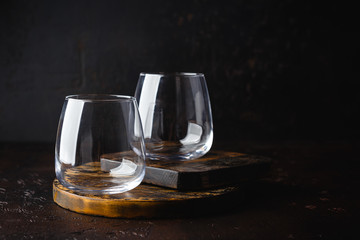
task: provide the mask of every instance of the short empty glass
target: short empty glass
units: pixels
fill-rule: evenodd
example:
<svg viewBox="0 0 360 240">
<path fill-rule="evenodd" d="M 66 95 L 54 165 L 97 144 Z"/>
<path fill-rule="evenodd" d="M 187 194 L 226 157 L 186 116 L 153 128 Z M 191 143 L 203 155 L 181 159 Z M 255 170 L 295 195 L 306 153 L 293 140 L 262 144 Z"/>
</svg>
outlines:
<svg viewBox="0 0 360 240">
<path fill-rule="evenodd" d="M 213 140 L 213 127 L 210 102 L 209 96 L 204 74 L 198 73 L 141 73 L 137 85 L 135 96 L 139 104 L 139 110 L 142 121 L 145 142 L 147 150 L 147 157 L 154 160 L 188 160 L 197 158 L 202 156 L 210 150 Z"/>
<path fill-rule="evenodd" d="M 60 118 L 56 142 L 55 153 L 55 170 L 57 178 L 65 187 L 76 191 L 94 194 L 114 194 L 124 192 L 133 189 L 141 183 L 145 173 L 145 149 L 142 128 L 135 97 L 116 95 L 72 95 L 66 97 Z"/>
</svg>

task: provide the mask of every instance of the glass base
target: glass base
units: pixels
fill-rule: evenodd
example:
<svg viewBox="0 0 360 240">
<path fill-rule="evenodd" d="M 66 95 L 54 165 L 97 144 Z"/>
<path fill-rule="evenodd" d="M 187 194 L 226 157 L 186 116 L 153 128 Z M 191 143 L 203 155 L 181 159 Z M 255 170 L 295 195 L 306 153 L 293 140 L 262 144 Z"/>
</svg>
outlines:
<svg viewBox="0 0 360 240">
<path fill-rule="evenodd" d="M 167 160 L 182 161 L 186 161 L 199 158 L 206 154 L 210 149 L 212 147 L 205 144 L 187 145 L 183 145 L 178 142 L 162 141 L 155 143 L 150 143 L 146 144 L 147 150 L 146 157 L 151 160 Z"/>
<path fill-rule="evenodd" d="M 133 174 L 132 176 L 116 175 L 106 172 L 102 171 L 101 167 L 99 162 L 91 162 L 80 166 L 60 169 L 56 171 L 56 175 L 61 184 L 69 189 L 80 193 L 97 195 L 108 194 L 116 194 L 125 192 L 130 190 L 138 186 L 144 178 L 145 172 L 143 167 L 139 167 Z"/>
</svg>

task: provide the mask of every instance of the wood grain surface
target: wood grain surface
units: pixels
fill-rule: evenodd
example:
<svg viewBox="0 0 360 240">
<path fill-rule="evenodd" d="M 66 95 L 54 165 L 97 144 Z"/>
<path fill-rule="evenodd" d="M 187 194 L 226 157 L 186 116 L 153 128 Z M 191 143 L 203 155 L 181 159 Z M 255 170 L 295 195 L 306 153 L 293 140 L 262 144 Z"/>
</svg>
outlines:
<svg viewBox="0 0 360 240">
<path fill-rule="evenodd" d="M 75 192 L 65 187 L 56 179 L 53 181 L 53 198 L 56 203 L 62 207 L 76 212 L 85 214 L 109 217 L 134 218 L 168 217 L 179 216 L 183 216 L 189 214 L 194 215 L 204 213 L 215 212 L 229 206 L 227 203 L 232 202 L 231 198 L 232 194 L 238 191 L 239 187 L 233 186 L 203 191 L 181 191 L 144 184 L 142 184 L 131 191 L 119 194 L 105 195 L 94 195 Z"/>
<path fill-rule="evenodd" d="M 164 160 L 147 160 L 146 165 L 146 174 L 143 182 L 159 186 L 182 190 L 190 190 L 207 189 L 229 185 L 260 178 L 265 175 L 271 164 L 272 160 L 266 157 L 236 152 L 218 151 L 211 151 L 201 158 L 186 161 Z M 102 158 L 111 159 L 109 160 L 121 158 L 122 153 L 102 154 Z"/>
</svg>

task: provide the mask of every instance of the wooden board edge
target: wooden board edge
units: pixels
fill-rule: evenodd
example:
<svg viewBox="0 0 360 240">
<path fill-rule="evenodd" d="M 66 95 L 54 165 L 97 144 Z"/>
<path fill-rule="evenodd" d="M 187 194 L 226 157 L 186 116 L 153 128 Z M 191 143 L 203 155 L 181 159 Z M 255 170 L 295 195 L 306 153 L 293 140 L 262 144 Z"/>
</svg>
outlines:
<svg viewBox="0 0 360 240">
<path fill-rule="evenodd" d="M 238 191 L 229 191 L 222 195 L 219 195 L 206 198 L 197 198 L 184 200 L 166 201 L 138 201 L 94 198 L 78 195 L 69 191 L 57 187 L 55 178 L 53 185 L 53 199 L 56 204 L 63 208 L 77 213 L 95 216 L 114 218 L 172 218 L 201 215 L 202 214 L 215 213 L 222 210 L 225 206 L 229 206 L 229 204 L 221 204 L 219 208 L 219 203 L 228 199 L 231 194 Z"/>
</svg>

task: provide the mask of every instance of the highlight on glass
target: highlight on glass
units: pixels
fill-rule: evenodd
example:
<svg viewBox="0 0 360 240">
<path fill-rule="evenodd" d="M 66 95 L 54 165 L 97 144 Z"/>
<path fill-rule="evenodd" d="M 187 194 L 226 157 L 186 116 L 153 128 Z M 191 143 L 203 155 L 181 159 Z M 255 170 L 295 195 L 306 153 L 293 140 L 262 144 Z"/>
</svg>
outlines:
<svg viewBox="0 0 360 240">
<path fill-rule="evenodd" d="M 145 142 L 147 150 L 147 157 L 153 160 L 188 160 L 201 157 L 209 151 L 212 145 L 213 139 L 213 126 L 210 102 L 208 91 L 204 74 L 200 73 L 141 73 L 137 85 L 135 96 L 139 104 L 139 110 L 142 121 Z"/>
<path fill-rule="evenodd" d="M 100 95 L 91 94 L 87 95 L 72 95 L 66 97 L 62 110 L 59 122 L 55 150 L 55 168 L 56 176 L 62 185 L 72 190 L 82 192 L 94 194 L 115 194 L 124 192 L 132 189 L 139 185 L 144 177 L 145 171 L 145 148 L 141 123 L 136 100 L 134 97 L 115 95 Z"/>
</svg>

